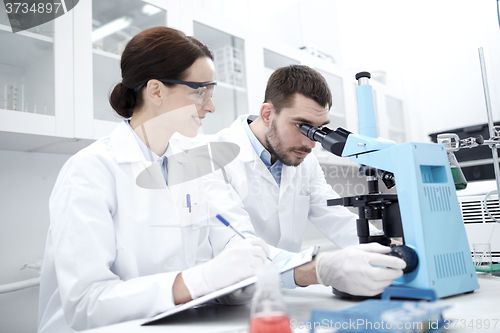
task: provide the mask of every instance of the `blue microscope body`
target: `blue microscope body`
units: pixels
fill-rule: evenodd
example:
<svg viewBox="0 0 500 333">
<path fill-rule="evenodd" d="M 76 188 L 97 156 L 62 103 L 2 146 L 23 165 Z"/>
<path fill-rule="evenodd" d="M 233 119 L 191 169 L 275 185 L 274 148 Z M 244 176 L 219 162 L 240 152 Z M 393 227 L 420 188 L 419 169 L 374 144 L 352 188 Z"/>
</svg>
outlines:
<svg viewBox="0 0 500 333">
<path fill-rule="evenodd" d="M 321 132 L 312 133 L 311 128 L 301 128 L 302 133 L 321 142 L 325 149 L 348 158 L 369 170 L 376 170 L 365 175 L 372 177 L 383 174 L 390 178 L 392 175 L 397 187 L 397 199 L 387 200 L 391 195 L 378 194 L 378 186 L 371 196 L 352 197 L 348 200 L 336 199 L 334 204 L 353 205 L 367 198 L 374 202 L 381 214 L 388 213 L 391 207 L 399 207 L 400 218 L 392 211 L 392 216 L 384 219 L 385 244 L 402 229 L 405 249 L 412 253 L 410 266 L 402 277 L 393 282 L 393 286 L 412 287 L 400 289 L 433 291 L 436 297 L 440 298 L 473 291 L 479 288 L 452 175 L 445 147 L 440 144 L 411 142 L 400 144 L 384 139 L 378 138 L 374 108 L 372 87 L 368 83 L 369 73 L 363 72 L 356 75 L 358 82 L 357 95 L 360 135 L 352 134 L 341 128 L 334 132 L 328 129 L 317 129 Z M 358 220 L 358 234 L 360 242 L 377 241 L 377 237 L 361 237 L 363 232 L 368 233 L 367 217 L 361 206 L 360 213 L 364 219 Z"/>
</svg>

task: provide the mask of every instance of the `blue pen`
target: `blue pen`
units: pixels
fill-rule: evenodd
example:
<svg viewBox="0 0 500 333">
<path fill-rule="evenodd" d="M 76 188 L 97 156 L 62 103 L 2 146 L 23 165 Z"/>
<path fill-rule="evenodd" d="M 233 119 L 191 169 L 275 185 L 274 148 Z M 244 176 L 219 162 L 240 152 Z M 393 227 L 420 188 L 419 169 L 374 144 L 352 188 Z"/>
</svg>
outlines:
<svg viewBox="0 0 500 333">
<path fill-rule="evenodd" d="M 218 219 L 226 226 L 229 227 L 238 235 L 243 239 L 246 239 L 246 237 L 231 226 L 229 222 L 219 214 L 217 214 L 216 217 Z M 268 257 L 266 257 L 268 260 L 272 262 L 272 260 Z"/>
<path fill-rule="evenodd" d="M 189 209 L 189 213 L 191 213 L 191 199 L 190 194 L 187 194 L 186 196 L 187 206 Z"/>
</svg>

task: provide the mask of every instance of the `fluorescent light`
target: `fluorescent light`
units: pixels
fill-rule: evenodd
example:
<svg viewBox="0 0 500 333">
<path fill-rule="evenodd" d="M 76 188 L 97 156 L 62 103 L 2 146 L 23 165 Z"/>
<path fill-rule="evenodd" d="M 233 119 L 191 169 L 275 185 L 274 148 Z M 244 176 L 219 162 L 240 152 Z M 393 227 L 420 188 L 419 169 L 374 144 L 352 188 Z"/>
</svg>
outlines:
<svg viewBox="0 0 500 333">
<path fill-rule="evenodd" d="M 129 17 L 121 17 L 106 24 L 100 27 L 92 32 L 92 41 L 93 43 L 115 33 L 126 28 L 131 25 L 133 19 Z"/>
<path fill-rule="evenodd" d="M 152 5 L 148 4 L 147 4 L 142 7 L 141 12 L 146 15 L 151 16 L 160 12 L 161 10 L 161 9 Z"/>
</svg>

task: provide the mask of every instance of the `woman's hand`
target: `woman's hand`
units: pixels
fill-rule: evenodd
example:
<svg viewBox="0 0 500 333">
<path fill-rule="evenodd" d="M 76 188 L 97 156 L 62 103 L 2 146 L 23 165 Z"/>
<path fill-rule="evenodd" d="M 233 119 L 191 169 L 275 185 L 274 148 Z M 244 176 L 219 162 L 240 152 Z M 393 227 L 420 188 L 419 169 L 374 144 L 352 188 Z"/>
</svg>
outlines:
<svg viewBox="0 0 500 333">
<path fill-rule="evenodd" d="M 269 253 L 269 249 L 266 243 L 261 238 L 250 238 L 244 240 L 233 242 L 227 247 L 216 257 L 210 261 L 182 272 L 182 279 L 192 298 L 194 299 L 220 289 L 234 284 L 242 280 L 254 275 L 257 268 L 265 263 Z"/>
</svg>

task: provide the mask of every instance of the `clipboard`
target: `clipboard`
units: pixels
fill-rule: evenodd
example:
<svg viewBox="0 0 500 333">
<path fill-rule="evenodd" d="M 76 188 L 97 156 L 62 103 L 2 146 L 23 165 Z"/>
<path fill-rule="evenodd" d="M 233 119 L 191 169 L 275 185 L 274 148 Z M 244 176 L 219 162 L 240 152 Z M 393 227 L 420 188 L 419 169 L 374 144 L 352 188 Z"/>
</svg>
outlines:
<svg viewBox="0 0 500 333">
<path fill-rule="evenodd" d="M 141 326 L 151 324 L 159 320 L 180 312 L 194 307 L 208 302 L 212 300 L 233 292 L 237 290 L 255 283 L 257 279 L 257 276 L 252 276 L 233 285 L 226 287 L 183 304 L 178 305 L 170 310 L 161 313 L 141 324 Z M 288 259 L 278 263 L 280 274 L 302 265 L 312 261 L 319 251 L 319 246 L 314 246 L 294 255 Z"/>
</svg>

